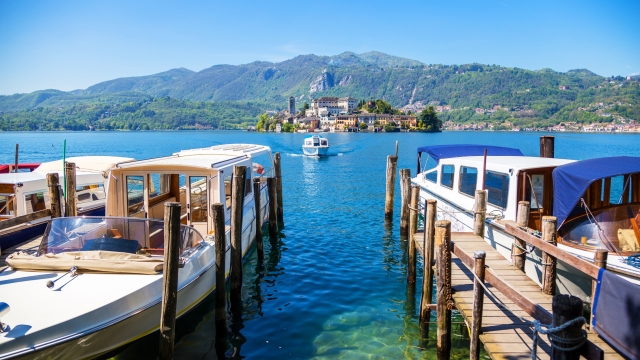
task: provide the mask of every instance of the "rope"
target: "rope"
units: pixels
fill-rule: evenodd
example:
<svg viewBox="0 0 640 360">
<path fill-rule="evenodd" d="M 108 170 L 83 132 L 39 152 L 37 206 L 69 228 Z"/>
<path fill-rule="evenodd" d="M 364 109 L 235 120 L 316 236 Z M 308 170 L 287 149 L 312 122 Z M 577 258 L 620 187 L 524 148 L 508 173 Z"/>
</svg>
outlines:
<svg viewBox="0 0 640 360">
<path fill-rule="evenodd" d="M 542 324 L 537 320 L 533 320 L 534 331 L 533 338 L 531 359 L 535 360 L 537 351 L 538 332 L 547 336 L 552 347 L 558 350 L 566 352 L 577 350 L 587 341 L 587 332 L 582 328 L 582 334 L 576 338 L 567 338 L 561 337 L 555 334 L 571 326 L 579 323 L 581 325 L 586 323 L 586 319 L 583 317 L 577 317 L 555 328 L 548 324 Z M 567 345 L 565 346 L 559 346 L 558 344 Z"/>
<path fill-rule="evenodd" d="M 613 250 L 618 256 L 623 257 L 618 250 L 611 242 L 606 235 L 600 225 L 591 211 L 583 198 L 581 198 L 582 205 L 585 209 L 586 216 L 589 221 L 592 225 L 595 225 L 598 230 L 598 235 L 601 240 L 607 240 L 603 241 L 609 250 Z M 591 220 L 589 216 L 593 219 L 593 223 Z"/>
</svg>

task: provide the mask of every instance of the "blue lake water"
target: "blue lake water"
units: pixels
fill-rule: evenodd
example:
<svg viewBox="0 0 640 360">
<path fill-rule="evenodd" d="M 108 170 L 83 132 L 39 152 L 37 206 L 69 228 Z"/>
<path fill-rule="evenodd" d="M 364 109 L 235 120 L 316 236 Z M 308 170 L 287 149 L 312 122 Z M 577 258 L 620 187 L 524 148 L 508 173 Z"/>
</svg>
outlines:
<svg viewBox="0 0 640 360">
<path fill-rule="evenodd" d="M 386 156 L 393 154 L 396 139 L 400 142 L 398 168 L 408 168 L 415 173 L 416 147 L 431 144 L 476 143 L 520 148 L 525 155 L 538 155 L 540 133 L 496 132 L 448 132 L 435 134 L 394 133 L 396 134 L 323 133 L 330 141 L 330 156 L 318 159 L 301 156 L 302 134 L 268 134 L 227 131 L 175 132 L 80 132 L 44 133 L 0 132 L 0 163 L 12 163 L 16 143 L 20 144 L 20 162 L 37 162 L 61 159 L 63 139 L 67 139 L 67 156 L 92 155 L 117 155 L 141 159 L 168 155 L 179 150 L 229 143 L 253 143 L 267 145 L 282 154 L 285 226 L 275 247 L 265 241 L 265 268 L 257 269 L 255 252 L 250 253 L 244 265 L 243 322 L 234 324 L 239 331 L 229 339 L 230 348 L 226 356 L 251 359 L 310 358 L 324 359 L 405 358 L 435 358 L 435 342 L 420 343 L 415 304 L 419 304 L 419 289 L 413 300 L 407 293 L 405 243 L 399 236 L 399 210 L 397 205 L 392 225 L 385 225 L 384 210 Z M 617 155 L 640 156 L 640 135 L 553 133 L 555 137 L 555 155 L 560 158 L 581 159 Z M 176 358 L 215 358 L 213 299 L 209 299 L 179 322 Z M 158 335 L 152 335 L 115 354 L 120 359 L 151 359 L 157 357 Z M 465 328 L 456 325 L 453 336 L 453 358 L 468 358 L 468 341 Z M 399 204 L 399 185 L 397 184 L 395 204 Z"/>
</svg>

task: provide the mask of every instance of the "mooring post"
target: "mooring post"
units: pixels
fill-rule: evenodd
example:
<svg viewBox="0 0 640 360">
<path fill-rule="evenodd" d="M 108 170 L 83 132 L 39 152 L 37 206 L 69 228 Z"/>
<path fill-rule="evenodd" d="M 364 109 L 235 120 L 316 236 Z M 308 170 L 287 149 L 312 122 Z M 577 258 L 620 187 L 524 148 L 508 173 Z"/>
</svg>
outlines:
<svg viewBox="0 0 640 360">
<path fill-rule="evenodd" d="M 575 296 L 561 294 L 553 296 L 552 305 L 552 327 L 557 327 L 576 318 L 583 316 L 583 303 L 581 299 Z M 583 335 L 582 328 L 583 322 L 578 322 L 555 334 L 558 337 L 564 339 L 580 339 Z M 563 351 L 552 346 L 551 353 L 551 359 L 558 360 L 578 360 L 580 357 L 580 348 L 572 351 Z M 560 347 L 569 348 L 577 344 L 572 344 L 554 343 Z"/>
<path fill-rule="evenodd" d="M 554 143 L 555 137 L 553 136 L 541 136 L 540 139 L 540 157 L 550 158 L 554 158 Z"/>
<path fill-rule="evenodd" d="M 484 237 L 487 202 L 487 190 L 476 190 L 475 194 L 474 227 L 474 234 L 477 236 Z"/>
<path fill-rule="evenodd" d="M 267 180 L 267 185 L 269 204 L 269 232 L 270 240 L 273 244 L 277 240 L 278 226 L 276 213 L 277 213 L 276 178 L 270 177 Z"/>
<path fill-rule="evenodd" d="M 395 188 L 396 171 L 398 156 L 387 156 L 386 179 L 386 187 L 385 210 L 385 218 L 389 219 L 393 218 L 394 192 Z"/>
<path fill-rule="evenodd" d="M 437 315 L 437 334 L 436 338 L 437 358 L 441 360 L 450 358 L 451 340 L 451 312 L 452 306 L 451 301 L 451 254 L 450 250 L 451 236 L 451 222 L 447 220 L 440 220 L 435 223 L 435 236 L 436 258 L 437 273 L 436 280 L 437 291 L 436 295 Z"/>
<path fill-rule="evenodd" d="M 253 192 L 254 200 L 256 215 L 256 241 L 258 261 L 259 264 L 262 264 L 264 259 L 264 254 L 262 236 L 262 225 L 261 202 L 261 193 L 260 178 L 253 178 Z"/>
<path fill-rule="evenodd" d="M 19 144 L 16 144 L 15 151 L 15 157 L 14 161 L 15 167 L 14 166 L 15 172 L 16 173 L 20 172 L 19 171 Z M 11 171 L 12 170 L 8 171 L 11 172 Z"/>
<path fill-rule="evenodd" d="M 410 169 L 400 169 L 400 173 L 401 197 L 401 206 L 400 229 L 400 235 L 404 236 L 408 235 L 409 230 L 409 205 L 411 193 L 411 180 Z"/>
<path fill-rule="evenodd" d="M 224 205 L 220 203 L 216 203 L 212 205 L 212 213 L 214 230 L 215 244 L 215 279 L 216 283 L 215 306 L 216 343 L 216 352 L 224 354 L 226 347 L 226 336 L 227 330 L 226 323 L 227 315 L 226 302 L 227 298 L 226 293 L 225 279 L 226 265 L 226 239 L 225 230 Z M 225 349 L 221 351 L 217 350 Z"/>
<path fill-rule="evenodd" d="M 67 162 L 65 165 L 65 177 L 66 187 L 67 194 L 65 194 L 66 201 L 65 212 L 65 216 L 77 216 L 77 208 L 76 185 L 76 168 L 75 163 Z"/>
<path fill-rule="evenodd" d="M 525 271 L 526 251 L 526 242 L 523 240 L 518 238 L 514 238 L 514 243 L 512 246 L 512 265 L 524 272 Z M 530 203 L 527 201 L 521 201 L 518 203 L 517 220 L 517 225 L 523 228 L 527 228 L 529 219 L 530 211 Z"/>
<path fill-rule="evenodd" d="M 475 263 L 474 270 L 475 276 L 474 281 L 473 305 L 471 335 L 470 350 L 470 360 L 478 360 L 480 353 L 480 341 L 479 336 L 481 331 L 482 325 L 484 290 L 483 286 L 485 274 L 485 263 L 486 253 L 483 251 L 475 251 L 474 254 Z"/>
<path fill-rule="evenodd" d="M 556 258 L 543 251 L 542 254 L 543 278 L 542 289 L 543 293 L 554 296 L 556 284 Z M 554 246 L 557 246 L 556 234 L 557 224 L 557 219 L 553 216 L 542 216 L 542 240 Z"/>
<path fill-rule="evenodd" d="M 280 153 L 276 152 L 274 155 L 274 163 L 276 180 L 277 200 L 277 219 L 282 226 L 283 222 L 283 190 L 282 186 L 281 165 L 281 160 Z"/>
<path fill-rule="evenodd" d="M 50 173 L 46 175 L 49 192 L 50 206 L 51 214 L 51 218 L 57 218 L 62 216 L 60 200 L 59 183 L 59 178 L 58 173 Z"/>
<path fill-rule="evenodd" d="M 232 305 L 241 300 L 242 278 L 242 224 L 244 196 L 245 190 L 246 166 L 234 166 L 233 171 L 232 191 L 230 221 L 231 248 L 230 265 L 231 269 L 230 280 L 230 293 Z"/>
<path fill-rule="evenodd" d="M 415 284 L 416 278 L 416 260 L 417 254 L 414 236 L 417 230 L 418 210 L 419 193 L 420 189 L 416 184 L 411 187 L 411 199 L 409 211 L 409 246 L 407 280 L 408 284 Z"/>
<path fill-rule="evenodd" d="M 424 260 L 423 267 L 423 279 L 420 318 L 420 326 L 423 338 L 428 338 L 429 327 L 429 323 L 431 315 L 431 311 L 428 305 L 432 304 L 433 288 L 433 280 L 434 274 L 433 269 L 434 253 L 435 231 L 435 226 L 437 211 L 437 201 L 434 199 L 429 199 L 425 201 L 425 225 L 423 241 Z"/>
<path fill-rule="evenodd" d="M 596 249 L 594 256 L 594 265 L 598 266 L 598 267 L 606 269 L 608 255 L 608 251 L 604 249 Z M 597 283 L 597 279 L 592 279 L 591 300 L 591 319 L 589 323 L 590 332 L 595 332 L 593 325 L 593 321 L 594 310 L 593 306 L 595 299 Z"/>
<path fill-rule="evenodd" d="M 161 309 L 160 330 L 160 345 L 159 358 L 163 360 L 173 359 L 174 347 L 176 312 L 178 285 L 179 255 L 180 255 L 180 221 L 181 203 L 177 202 L 166 202 L 164 213 L 164 249 L 163 288 Z"/>
</svg>

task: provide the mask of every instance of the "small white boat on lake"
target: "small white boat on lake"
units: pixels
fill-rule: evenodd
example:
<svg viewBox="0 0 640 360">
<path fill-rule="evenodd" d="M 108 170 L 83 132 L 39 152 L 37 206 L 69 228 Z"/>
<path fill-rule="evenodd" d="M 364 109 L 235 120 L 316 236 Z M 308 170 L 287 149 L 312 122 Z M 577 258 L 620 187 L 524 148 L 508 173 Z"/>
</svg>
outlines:
<svg viewBox="0 0 640 360">
<path fill-rule="evenodd" d="M 302 148 L 305 155 L 310 156 L 326 156 L 328 152 L 329 147 L 329 143 L 327 139 L 319 135 L 314 135 L 305 138 Z"/>
<path fill-rule="evenodd" d="M 117 164 L 108 172 L 106 216 L 57 218 L 50 221 L 39 249 L 31 253 L 12 254 L 6 261 L 11 268 L 0 270 L 0 319 L 7 327 L 0 331 L 0 359 L 20 358 L 79 359 L 98 357 L 159 329 L 161 308 L 164 232 L 163 215 L 165 202 L 181 202 L 181 249 L 176 315 L 182 316 L 215 290 L 215 246 L 225 246 L 227 256 L 226 272 L 230 263 L 230 234 L 231 186 L 234 165 L 247 167 L 242 226 L 242 256 L 246 255 L 256 236 L 256 213 L 254 197 L 261 196 L 262 220 L 267 218 L 268 201 L 265 176 L 272 173 L 272 160 L 270 147 L 256 145 L 237 144 L 182 151 L 166 157 Z M 226 244 L 214 243 L 213 220 L 210 210 L 213 203 L 225 204 Z M 261 178 L 258 195 L 253 192 L 253 178 Z M 6 303 L 10 309 L 6 312 L 2 303 Z"/>
</svg>

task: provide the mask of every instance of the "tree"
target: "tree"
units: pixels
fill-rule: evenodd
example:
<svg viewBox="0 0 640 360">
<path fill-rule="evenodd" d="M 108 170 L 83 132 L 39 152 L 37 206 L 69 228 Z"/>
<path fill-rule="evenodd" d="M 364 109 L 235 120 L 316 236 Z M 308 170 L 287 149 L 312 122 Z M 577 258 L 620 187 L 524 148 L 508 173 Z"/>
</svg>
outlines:
<svg viewBox="0 0 640 360">
<path fill-rule="evenodd" d="M 306 110 L 310 108 L 310 107 L 309 103 L 305 102 L 305 103 L 301 109 L 301 113 L 304 117 L 305 111 Z"/>
<path fill-rule="evenodd" d="M 368 125 L 363 121 L 364 122 L 360 122 L 359 127 L 362 130 L 364 130 L 368 128 Z"/>
<path fill-rule="evenodd" d="M 429 107 L 423 110 L 419 116 L 419 122 L 420 127 L 426 130 L 431 131 L 436 131 L 442 129 L 442 121 L 438 117 L 433 106 L 429 106 Z"/>
<path fill-rule="evenodd" d="M 294 132 L 295 128 L 295 126 L 294 125 L 287 122 L 287 123 L 284 124 L 282 129 L 284 133 L 285 132 Z"/>
<path fill-rule="evenodd" d="M 256 129 L 258 131 L 264 131 L 265 129 L 265 124 L 267 124 L 269 120 L 269 118 L 267 114 L 265 113 L 261 114 L 260 113 L 258 124 L 257 122 Z"/>
</svg>

